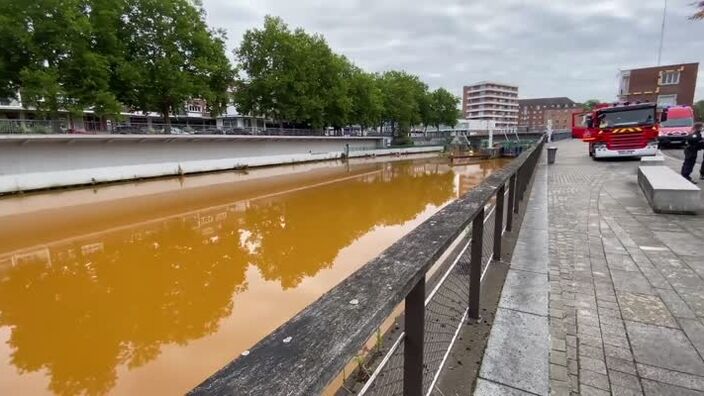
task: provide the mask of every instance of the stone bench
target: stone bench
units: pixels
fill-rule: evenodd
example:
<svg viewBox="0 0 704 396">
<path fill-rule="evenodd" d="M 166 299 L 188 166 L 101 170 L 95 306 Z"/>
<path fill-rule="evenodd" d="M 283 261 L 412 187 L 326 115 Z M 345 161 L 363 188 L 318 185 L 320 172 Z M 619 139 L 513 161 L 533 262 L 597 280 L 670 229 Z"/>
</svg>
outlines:
<svg viewBox="0 0 704 396">
<path fill-rule="evenodd" d="M 652 166 L 640 166 L 638 172 L 638 182 L 652 209 L 658 213 L 693 213 L 701 209 L 702 205 L 699 188 L 671 169 L 666 166 L 650 165 Z"/>
<path fill-rule="evenodd" d="M 660 155 L 656 156 L 650 156 L 642 157 L 640 161 L 640 166 L 663 166 L 665 165 L 664 161 L 664 157 Z"/>
</svg>

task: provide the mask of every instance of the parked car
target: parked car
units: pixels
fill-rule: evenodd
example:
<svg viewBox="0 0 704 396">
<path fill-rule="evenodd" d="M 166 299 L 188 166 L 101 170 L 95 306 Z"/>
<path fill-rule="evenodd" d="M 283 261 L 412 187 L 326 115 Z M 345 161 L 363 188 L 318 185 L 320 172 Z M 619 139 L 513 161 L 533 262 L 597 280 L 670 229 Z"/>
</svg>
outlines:
<svg viewBox="0 0 704 396">
<path fill-rule="evenodd" d="M 130 125 L 117 125 L 119 126 L 115 126 L 112 133 L 117 134 L 140 134 L 144 133 L 138 128 Z"/>
<path fill-rule="evenodd" d="M 225 134 L 225 131 L 221 129 L 217 128 L 208 128 L 204 129 L 200 129 L 195 131 L 194 134 L 199 135 L 221 135 Z"/>
<path fill-rule="evenodd" d="M 170 134 L 173 135 L 189 135 L 192 134 L 178 127 L 171 127 L 170 130 Z"/>
<path fill-rule="evenodd" d="M 242 128 L 232 128 L 225 131 L 225 134 L 230 135 L 252 135 L 252 133 L 250 130 Z"/>
</svg>

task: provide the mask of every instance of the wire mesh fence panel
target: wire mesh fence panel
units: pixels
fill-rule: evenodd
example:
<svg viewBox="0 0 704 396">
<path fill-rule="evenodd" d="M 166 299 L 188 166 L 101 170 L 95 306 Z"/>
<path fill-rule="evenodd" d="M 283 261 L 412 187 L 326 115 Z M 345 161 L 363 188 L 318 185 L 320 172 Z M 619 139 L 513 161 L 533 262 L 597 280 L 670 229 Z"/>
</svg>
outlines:
<svg viewBox="0 0 704 396">
<path fill-rule="evenodd" d="M 423 393 L 426 394 L 441 370 L 447 355 L 454 342 L 459 328 L 465 319 L 469 301 L 471 249 L 467 248 L 462 253 L 443 275 L 438 275 L 441 283 L 435 285 L 437 290 L 426 304 L 424 343 L 424 364 Z M 385 365 L 378 370 L 378 374 L 369 387 L 366 394 L 371 395 L 403 395 L 403 379 L 404 349 L 402 341 L 396 350 L 390 351 L 391 355 Z M 482 274 L 492 258 L 496 210 L 488 210 L 484 223 L 482 250 Z M 467 239 L 463 244 L 469 244 Z"/>
</svg>

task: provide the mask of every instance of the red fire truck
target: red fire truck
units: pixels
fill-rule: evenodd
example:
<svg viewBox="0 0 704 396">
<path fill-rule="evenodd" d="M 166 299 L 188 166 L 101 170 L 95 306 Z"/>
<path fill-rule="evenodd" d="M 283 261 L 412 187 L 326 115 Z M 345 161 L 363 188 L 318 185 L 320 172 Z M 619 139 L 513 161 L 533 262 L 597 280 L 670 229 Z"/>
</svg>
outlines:
<svg viewBox="0 0 704 396">
<path fill-rule="evenodd" d="M 594 159 L 620 157 L 630 157 L 651 156 L 656 154 L 658 149 L 658 130 L 659 116 L 665 121 L 667 116 L 666 112 L 659 114 L 655 103 L 626 103 L 612 105 L 602 104 L 595 107 L 585 120 L 586 128 L 581 139 L 589 144 L 589 153 Z"/>
</svg>

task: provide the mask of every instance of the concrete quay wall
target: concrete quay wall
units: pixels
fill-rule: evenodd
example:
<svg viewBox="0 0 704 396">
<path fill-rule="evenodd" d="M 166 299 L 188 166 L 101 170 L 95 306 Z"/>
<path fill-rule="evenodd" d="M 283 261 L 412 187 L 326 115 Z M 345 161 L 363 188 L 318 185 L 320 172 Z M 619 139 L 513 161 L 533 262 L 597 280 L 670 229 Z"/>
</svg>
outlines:
<svg viewBox="0 0 704 396">
<path fill-rule="evenodd" d="M 11 135 L 0 137 L 0 194 L 90 184 L 252 167 L 338 159 L 349 153 L 349 157 L 437 152 L 442 151 L 442 147 L 383 148 L 383 139 L 374 137 L 215 136 L 91 135 Z"/>
</svg>

